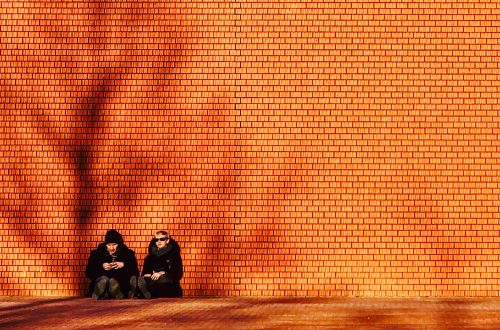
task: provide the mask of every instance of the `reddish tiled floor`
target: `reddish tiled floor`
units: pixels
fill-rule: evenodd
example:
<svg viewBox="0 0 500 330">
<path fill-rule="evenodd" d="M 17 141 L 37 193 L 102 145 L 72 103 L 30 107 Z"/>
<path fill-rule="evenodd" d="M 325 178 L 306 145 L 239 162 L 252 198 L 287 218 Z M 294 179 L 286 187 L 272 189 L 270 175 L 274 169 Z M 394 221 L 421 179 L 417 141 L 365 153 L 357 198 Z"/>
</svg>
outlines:
<svg viewBox="0 0 500 330">
<path fill-rule="evenodd" d="M 341 328 L 368 329 L 500 329 L 500 298 L 318 298 L 191 298 L 146 300 L 114 300 L 98 301 L 88 298 L 34 298 L 0 297 L 0 328 L 63 329 L 88 329 L 95 328 L 118 329 L 263 329 L 336 329 Z"/>
</svg>

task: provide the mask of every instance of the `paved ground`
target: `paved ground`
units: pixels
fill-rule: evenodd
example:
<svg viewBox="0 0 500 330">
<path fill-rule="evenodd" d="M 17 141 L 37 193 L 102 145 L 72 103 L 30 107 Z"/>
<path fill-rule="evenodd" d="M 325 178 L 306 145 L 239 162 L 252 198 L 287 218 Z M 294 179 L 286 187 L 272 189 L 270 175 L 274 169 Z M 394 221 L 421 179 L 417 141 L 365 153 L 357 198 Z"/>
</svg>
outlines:
<svg viewBox="0 0 500 330">
<path fill-rule="evenodd" d="M 0 297 L 0 329 L 98 329 L 226 329 L 384 329 L 500 329 L 500 298 L 309 298 L 207 298 L 209 297 L 147 300 L 114 300 L 98 301 L 88 298 L 36 298 Z"/>
</svg>

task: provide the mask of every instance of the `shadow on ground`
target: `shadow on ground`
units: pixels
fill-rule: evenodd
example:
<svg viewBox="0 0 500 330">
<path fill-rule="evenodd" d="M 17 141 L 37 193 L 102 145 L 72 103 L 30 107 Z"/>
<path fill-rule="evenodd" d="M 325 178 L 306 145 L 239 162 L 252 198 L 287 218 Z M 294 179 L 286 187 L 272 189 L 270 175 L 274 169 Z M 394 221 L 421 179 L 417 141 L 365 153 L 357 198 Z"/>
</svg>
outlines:
<svg viewBox="0 0 500 330">
<path fill-rule="evenodd" d="M 73 329 L 105 328 L 112 329 L 162 328 L 187 329 L 385 329 L 500 329 L 500 298 L 466 298 L 462 299 L 418 298 L 261 298 L 240 297 L 218 298 L 199 297 L 147 300 L 95 300 L 88 298 L 63 298 L 59 299 L 25 298 L 0 298 L 0 328 Z"/>
</svg>

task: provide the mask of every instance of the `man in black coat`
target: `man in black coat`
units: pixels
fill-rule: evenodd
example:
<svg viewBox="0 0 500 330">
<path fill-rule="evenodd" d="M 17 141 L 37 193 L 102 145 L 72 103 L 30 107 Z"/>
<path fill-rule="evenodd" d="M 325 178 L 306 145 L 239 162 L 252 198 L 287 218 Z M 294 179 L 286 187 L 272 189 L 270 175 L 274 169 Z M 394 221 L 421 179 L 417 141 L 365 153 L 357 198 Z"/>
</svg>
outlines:
<svg viewBox="0 0 500 330">
<path fill-rule="evenodd" d="M 168 232 L 164 231 L 158 231 L 150 243 L 148 249 L 149 254 L 145 259 L 141 278 L 131 278 L 131 289 L 129 297 L 134 297 L 136 294 L 145 298 L 166 297 L 182 297 L 183 293 L 180 283 L 183 275 L 183 269 L 180 248 L 177 242 L 169 236 Z"/>
<path fill-rule="evenodd" d="M 96 250 L 91 251 L 87 266 L 85 271 L 85 275 L 92 280 L 90 287 L 93 298 L 98 299 L 114 298 L 121 299 L 128 294 L 129 288 L 130 278 L 139 274 L 138 266 L 134 251 L 130 250 L 124 243 L 122 236 L 115 230 L 110 230 L 106 233 L 104 243 L 100 243 Z"/>
</svg>

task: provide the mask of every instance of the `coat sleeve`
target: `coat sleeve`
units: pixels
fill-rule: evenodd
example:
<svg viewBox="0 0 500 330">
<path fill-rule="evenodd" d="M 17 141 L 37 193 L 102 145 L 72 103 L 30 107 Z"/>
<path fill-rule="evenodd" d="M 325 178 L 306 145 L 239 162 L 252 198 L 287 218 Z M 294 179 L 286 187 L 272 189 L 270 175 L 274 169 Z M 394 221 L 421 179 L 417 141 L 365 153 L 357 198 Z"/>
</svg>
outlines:
<svg viewBox="0 0 500 330">
<path fill-rule="evenodd" d="M 143 270 L 142 271 L 141 276 L 143 276 L 146 274 L 152 274 L 153 272 L 153 266 L 151 262 L 151 259 L 148 255 L 144 260 Z"/>
<path fill-rule="evenodd" d="M 182 260 L 180 252 L 180 247 L 179 249 L 178 247 L 172 257 L 171 264 L 170 276 L 171 275 L 174 282 L 178 282 L 182 279 L 183 275 L 183 267 Z"/>
<path fill-rule="evenodd" d="M 127 273 L 131 276 L 138 276 L 139 274 L 139 272 L 137 260 L 135 254 L 135 252 L 131 250 L 129 250 L 129 251 L 126 262 L 124 267 L 126 268 Z"/>
<path fill-rule="evenodd" d="M 100 274 L 99 270 L 100 270 L 99 260 L 97 252 L 95 250 L 90 253 L 85 272 L 85 274 L 88 278 L 93 279 L 97 278 Z"/>
</svg>

